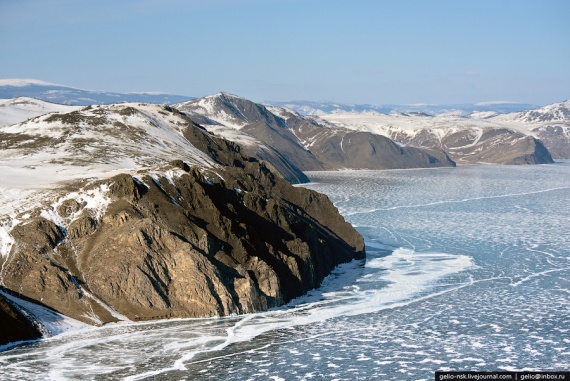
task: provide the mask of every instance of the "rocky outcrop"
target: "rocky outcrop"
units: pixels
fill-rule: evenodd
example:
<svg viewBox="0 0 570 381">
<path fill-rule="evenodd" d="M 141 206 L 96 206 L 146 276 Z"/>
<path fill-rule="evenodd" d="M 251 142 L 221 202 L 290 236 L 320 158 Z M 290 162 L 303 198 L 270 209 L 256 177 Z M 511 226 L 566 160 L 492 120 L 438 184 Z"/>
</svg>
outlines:
<svg viewBox="0 0 570 381">
<path fill-rule="evenodd" d="M 180 160 L 152 174 L 147 172 L 134 176 L 125 174 L 91 185 L 108 189 L 109 205 L 99 217 L 86 206 L 71 199 L 59 203 L 53 211 L 59 224 L 38 215 L 17 226 L 11 231 L 16 243 L 3 268 L 3 282 L 7 287 L 71 317 L 89 323 L 105 323 L 123 317 L 134 320 L 180 317 L 196 317 L 248 313 L 281 305 L 319 285 L 336 265 L 364 257 L 364 240 L 339 214 L 327 197 L 310 190 L 293 187 L 258 160 L 241 156 L 238 147 L 224 141 L 208 137 L 213 142 L 211 155 L 221 161 L 233 160 L 233 166 L 213 169 L 190 167 Z M 160 171 L 171 175 L 160 175 Z"/>
<path fill-rule="evenodd" d="M 37 339 L 41 337 L 42 335 L 40 331 L 32 322 L 28 320 L 26 316 L 15 307 L 0 293 L 0 325 L 2 328 L 0 331 L 0 345 L 14 342 Z"/>
</svg>

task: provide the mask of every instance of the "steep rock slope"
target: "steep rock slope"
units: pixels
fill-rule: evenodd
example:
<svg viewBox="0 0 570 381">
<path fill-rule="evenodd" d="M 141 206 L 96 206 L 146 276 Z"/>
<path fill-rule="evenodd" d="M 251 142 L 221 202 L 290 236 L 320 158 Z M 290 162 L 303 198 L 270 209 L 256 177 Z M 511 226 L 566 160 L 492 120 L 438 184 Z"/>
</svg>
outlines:
<svg viewBox="0 0 570 381">
<path fill-rule="evenodd" d="M 177 108 L 204 124 L 207 129 L 233 140 L 237 140 L 235 134 L 239 134 L 245 140 L 248 136 L 274 149 L 302 170 L 365 169 L 412 168 L 424 167 L 453 166 L 454 164 L 445 153 L 438 149 L 424 150 L 415 148 L 401 147 L 389 139 L 369 133 L 359 134 L 347 129 L 314 120 L 283 108 L 273 107 L 269 108 L 239 97 L 223 93 L 179 104 Z"/>
<path fill-rule="evenodd" d="M 267 152 L 272 151 L 285 158 L 293 166 L 302 170 L 324 170 L 322 163 L 309 151 L 300 144 L 294 134 L 287 127 L 283 120 L 273 114 L 263 106 L 242 98 L 227 93 L 219 93 L 212 96 L 189 101 L 176 105 L 178 109 L 185 113 L 198 123 L 204 126 L 210 131 L 228 139 L 235 141 L 241 144 L 247 154 L 263 159 Z M 267 160 L 272 164 L 277 166 L 274 160 Z"/>
<path fill-rule="evenodd" d="M 280 305 L 318 286 L 337 264 L 364 257 L 363 239 L 339 214 L 327 197 L 306 189 L 293 187 L 272 168 L 257 159 L 245 156 L 236 144 L 212 136 L 171 107 L 132 104 L 85 108 L 69 113 L 54 113 L 1 129 L 3 148 L 0 158 L 1 175 L 9 179 L 0 189 L 5 208 L 0 216 L 1 284 L 13 292 L 37 301 L 65 315 L 90 324 L 99 324 L 112 321 L 224 315 L 257 311 Z"/>
</svg>

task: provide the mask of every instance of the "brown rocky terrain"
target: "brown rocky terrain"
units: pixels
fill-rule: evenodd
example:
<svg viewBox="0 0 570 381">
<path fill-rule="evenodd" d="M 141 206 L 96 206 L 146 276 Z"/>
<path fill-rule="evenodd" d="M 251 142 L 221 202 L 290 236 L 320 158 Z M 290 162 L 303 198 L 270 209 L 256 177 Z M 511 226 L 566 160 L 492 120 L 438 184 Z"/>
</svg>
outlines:
<svg viewBox="0 0 570 381">
<path fill-rule="evenodd" d="M 248 313 L 282 305 L 316 287 L 338 264 L 365 257 L 363 238 L 346 222 L 326 196 L 307 189 L 294 187 L 269 164 L 244 155 L 238 145 L 212 136 L 173 109 L 164 108 L 165 118 L 179 118 L 176 126 L 187 145 L 207 155 L 212 165 L 175 160 L 163 165 L 155 165 L 105 178 L 68 181 L 58 187 L 56 195 L 18 219 L 10 232 L 14 242 L 8 255 L 1 259 L 1 281 L 6 288 L 19 295 L 38 302 L 63 314 L 89 324 L 98 324 L 125 319 L 140 320 L 180 317 L 201 317 Z M 82 128 L 103 128 L 104 120 L 93 121 L 78 113 L 50 117 L 59 129 L 81 123 Z M 103 207 L 93 207 L 81 194 L 99 194 L 104 198 Z M 114 122 L 115 134 L 133 130 L 131 126 L 121 126 Z M 10 320 L 5 319 L 11 330 L 23 321 L 20 316 Z M 148 131 L 167 126 L 156 119 Z M 116 111 L 134 115 L 139 111 L 120 107 Z M 143 152 L 145 141 L 142 132 L 137 134 Z M 36 139 L 34 149 L 41 152 L 41 143 Z M 2 313 L 15 315 L 2 305 Z M 121 144 L 107 149 L 121 151 Z M 108 115 L 101 111 L 93 115 Z M 72 165 L 81 166 L 82 160 Z"/>
</svg>

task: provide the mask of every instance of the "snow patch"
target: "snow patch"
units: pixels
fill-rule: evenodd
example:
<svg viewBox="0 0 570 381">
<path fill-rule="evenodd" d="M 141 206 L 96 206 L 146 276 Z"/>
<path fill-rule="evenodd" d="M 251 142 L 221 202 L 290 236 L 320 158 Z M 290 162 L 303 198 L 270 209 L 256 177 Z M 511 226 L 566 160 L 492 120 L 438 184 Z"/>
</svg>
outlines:
<svg viewBox="0 0 570 381">
<path fill-rule="evenodd" d="M 90 210 L 93 217 L 98 220 L 102 217 L 111 200 L 107 195 L 109 188 L 109 184 L 103 184 L 100 187 L 78 192 L 72 192 L 61 198 L 48 209 L 40 211 L 40 216 L 54 223 L 59 226 L 65 227 L 78 218 L 82 214 L 84 209 Z M 58 212 L 62 205 L 65 201 L 76 201 L 80 206 L 77 211 L 70 213 L 68 217 L 61 216 Z"/>
</svg>

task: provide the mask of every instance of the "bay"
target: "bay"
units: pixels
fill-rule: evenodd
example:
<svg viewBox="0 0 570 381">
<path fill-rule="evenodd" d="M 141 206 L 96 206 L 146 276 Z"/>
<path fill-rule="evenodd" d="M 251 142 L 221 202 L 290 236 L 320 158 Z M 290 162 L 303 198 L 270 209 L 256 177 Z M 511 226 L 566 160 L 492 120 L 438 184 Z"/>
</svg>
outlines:
<svg viewBox="0 0 570 381">
<path fill-rule="evenodd" d="M 570 161 L 551 165 L 529 166 L 475 166 L 422 170 L 309 172 L 312 183 L 303 185 L 328 195 L 343 215 L 365 237 L 368 259 L 339 266 L 321 287 L 281 308 L 259 314 L 213 319 L 192 319 L 113 325 L 55 337 L 0 353 L 0 380 L 26 379 L 73 380 L 322 380 L 433 380 L 435 370 L 569 370 L 570 358 Z"/>
</svg>

